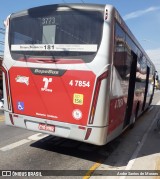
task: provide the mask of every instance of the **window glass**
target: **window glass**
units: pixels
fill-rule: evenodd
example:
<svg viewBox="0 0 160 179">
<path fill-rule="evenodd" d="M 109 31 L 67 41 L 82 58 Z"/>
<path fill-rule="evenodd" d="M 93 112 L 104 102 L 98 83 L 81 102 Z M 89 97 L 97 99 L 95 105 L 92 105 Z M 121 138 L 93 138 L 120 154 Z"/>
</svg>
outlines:
<svg viewBox="0 0 160 179">
<path fill-rule="evenodd" d="M 48 14 L 43 13 L 37 14 L 33 10 L 32 15 L 15 16 L 15 15 L 11 16 L 9 37 L 10 41 L 11 54 L 14 59 L 16 59 L 23 56 L 23 55 L 28 56 L 46 56 L 44 57 L 50 56 L 56 58 L 60 58 L 65 57 L 65 59 L 82 59 L 86 62 L 92 61 L 98 50 L 101 41 L 103 24 L 103 17 L 101 12 L 91 11 L 84 11 L 78 10 L 80 11 L 54 11 Z M 27 45 L 34 44 L 36 49 L 24 50 L 25 47 L 30 48 Z M 23 45 L 23 51 L 20 50 L 20 45 Z M 42 44 L 48 45 L 42 49 Z M 36 50 L 41 47 L 42 50 Z M 57 49 L 56 47 L 55 45 L 59 45 Z"/>
</svg>

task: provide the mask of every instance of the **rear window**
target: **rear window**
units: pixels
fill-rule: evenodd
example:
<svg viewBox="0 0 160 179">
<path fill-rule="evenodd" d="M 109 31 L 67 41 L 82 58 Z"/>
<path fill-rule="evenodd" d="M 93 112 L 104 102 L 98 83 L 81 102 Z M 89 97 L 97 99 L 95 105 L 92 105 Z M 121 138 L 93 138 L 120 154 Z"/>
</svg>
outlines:
<svg viewBox="0 0 160 179">
<path fill-rule="evenodd" d="M 11 54 L 13 59 L 17 60 L 21 58 L 25 58 L 26 60 L 31 57 L 34 58 L 38 57 L 58 59 L 82 59 L 85 63 L 91 62 L 94 58 L 98 50 L 101 40 L 102 35 L 103 17 L 101 12 L 85 11 L 76 10 L 74 11 L 54 11 L 48 14 L 42 13 L 34 16 L 32 12 L 32 15 L 17 16 L 11 16 L 10 25 L 10 31 L 9 35 L 10 43 Z"/>
</svg>

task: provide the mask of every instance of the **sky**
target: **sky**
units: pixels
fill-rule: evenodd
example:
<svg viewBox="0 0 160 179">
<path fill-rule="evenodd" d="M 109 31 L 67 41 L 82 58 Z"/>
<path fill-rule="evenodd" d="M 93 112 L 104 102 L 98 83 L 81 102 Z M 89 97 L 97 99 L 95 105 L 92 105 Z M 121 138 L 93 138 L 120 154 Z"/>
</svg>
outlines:
<svg viewBox="0 0 160 179">
<path fill-rule="evenodd" d="M 0 20 L 0 28 L 4 28 L 3 22 L 9 14 L 19 11 L 38 6 L 50 4 L 65 3 L 85 3 L 106 4 L 110 4 L 116 7 L 116 8 L 119 12 L 134 35 L 147 53 L 156 66 L 158 72 L 159 70 L 159 76 L 160 74 L 160 1 L 158 0 L 28 0 L 24 2 L 25 1 L 19 0 L 0 0 L 0 13 L 1 11 Z M 0 32 L 0 42 L 4 41 L 4 37 Z M 3 50 L 3 45 L 0 44 L 0 50 Z"/>
</svg>

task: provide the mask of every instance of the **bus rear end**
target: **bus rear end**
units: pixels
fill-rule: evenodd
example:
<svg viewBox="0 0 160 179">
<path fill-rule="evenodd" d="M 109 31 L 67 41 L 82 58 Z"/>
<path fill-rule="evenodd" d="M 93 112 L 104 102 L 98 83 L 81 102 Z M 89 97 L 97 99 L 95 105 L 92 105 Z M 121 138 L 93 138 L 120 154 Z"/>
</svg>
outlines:
<svg viewBox="0 0 160 179">
<path fill-rule="evenodd" d="M 93 128 L 94 124 L 93 122 L 99 93 L 100 87 L 102 80 L 107 78 L 107 70 L 103 71 L 97 76 L 93 70 L 94 64 L 101 43 L 103 27 L 103 11 L 104 7 L 100 6 L 99 10 L 85 9 L 83 10 L 77 6 L 63 6 L 52 5 L 48 6 L 30 9 L 19 13 L 12 14 L 8 20 L 6 41 L 5 58 L 3 63 L 4 81 L 6 87 L 5 94 L 5 110 L 6 124 L 20 127 L 57 136 L 68 138 L 100 145 L 104 143 L 104 139 L 101 139 L 102 132 L 100 126 Z M 94 139 L 89 138 L 94 131 L 96 135 Z"/>
</svg>

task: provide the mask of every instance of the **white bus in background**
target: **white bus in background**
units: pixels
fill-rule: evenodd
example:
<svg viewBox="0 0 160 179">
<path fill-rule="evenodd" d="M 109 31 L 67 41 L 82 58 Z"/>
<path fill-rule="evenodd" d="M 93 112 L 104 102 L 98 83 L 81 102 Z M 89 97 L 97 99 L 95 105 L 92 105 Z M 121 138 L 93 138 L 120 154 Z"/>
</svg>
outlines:
<svg viewBox="0 0 160 179">
<path fill-rule="evenodd" d="M 15 126 L 52 135 L 76 140 L 97 145 L 103 145 L 112 140 L 124 131 L 128 126 L 133 125 L 138 116 L 150 106 L 153 97 L 154 89 L 155 67 L 126 25 L 116 9 L 110 5 L 82 4 L 58 4 L 56 5 L 48 5 L 29 9 L 19 12 L 11 14 L 5 22 L 6 29 L 4 58 L 2 67 L 4 83 L 4 101 L 5 121 L 7 125 Z"/>
</svg>

